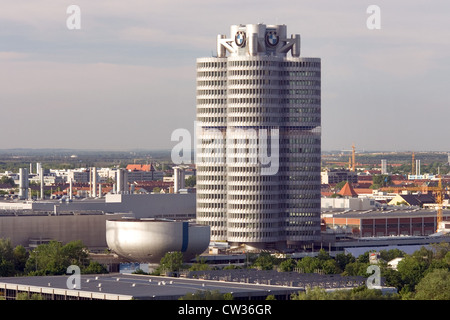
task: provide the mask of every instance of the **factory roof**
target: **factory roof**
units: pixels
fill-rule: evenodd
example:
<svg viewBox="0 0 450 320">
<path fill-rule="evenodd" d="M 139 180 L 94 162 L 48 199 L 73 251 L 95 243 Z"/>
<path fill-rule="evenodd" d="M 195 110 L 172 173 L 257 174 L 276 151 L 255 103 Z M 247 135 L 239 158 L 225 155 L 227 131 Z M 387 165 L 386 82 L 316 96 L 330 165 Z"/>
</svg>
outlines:
<svg viewBox="0 0 450 320">
<path fill-rule="evenodd" d="M 330 210 L 326 210 L 322 211 L 322 216 L 325 217 L 357 218 L 362 218 L 360 219 L 369 218 L 369 219 L 376 218 L 387 218 L 416 217 L 437 216 L 437 211 L 432 209 L 426 209 L 410 207 L 408 208 L 381 209 L 361 210 L 346 210 L 342 211 Z M 450 210 L 443 210 L 443 216 L 450 216 Z"/>
<path fill-rule="evenodd" d="M 258 285 L 254 284 L 181 278 L 125 274 L 108 274 L 106 275 L 81 275 L 80 289 L 68 288 L 72 283 L 68 276 L 45 276 L 23 277 L 6 277 L 0 279 L 0 288 L 4 288 L 33 293 L 41 293 L 57 295 L 61 297 L 110 300 L 128 300 L 132 299 L 145 300 L 175 300 L 189 293 L 194 293 L 200 290 L 218 291 L 222 293 L 232 293 L 235 298 L 265 297 L 269 294 L 289 295 L 302 290 L 297 287 L 278 286 L 268 285 Z"/>
</svg>

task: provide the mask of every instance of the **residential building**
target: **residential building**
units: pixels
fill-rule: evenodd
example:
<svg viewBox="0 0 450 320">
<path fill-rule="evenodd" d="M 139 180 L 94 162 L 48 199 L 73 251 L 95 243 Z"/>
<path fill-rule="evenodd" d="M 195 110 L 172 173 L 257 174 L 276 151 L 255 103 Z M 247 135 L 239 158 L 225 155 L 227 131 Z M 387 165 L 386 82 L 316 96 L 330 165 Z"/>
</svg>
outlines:
<svg viewBox="0 0 450 320">
<path fill-rule="evenodd" d="M 328 169 L 326 170 L 321 172 L 321 183 L 324 184 L 335 184 L 339 183 L 343 181 L 347 181 L 351 183 L 357 183 L 358 181 L 358 177 L 356 171 L 352 171 L 347 169 Z"/>
</svg>

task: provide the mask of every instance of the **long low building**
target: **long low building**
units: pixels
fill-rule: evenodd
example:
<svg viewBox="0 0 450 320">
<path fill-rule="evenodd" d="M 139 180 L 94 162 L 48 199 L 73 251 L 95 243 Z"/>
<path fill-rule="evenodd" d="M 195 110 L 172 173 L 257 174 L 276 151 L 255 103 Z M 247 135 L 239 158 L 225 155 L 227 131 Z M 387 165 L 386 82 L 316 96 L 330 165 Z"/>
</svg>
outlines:
<svg viewBox="0 0 450 320">
<path fill-rule="evenodd" d="M 169 300 L 176 300 L 185 295 L 207 290 L 212 291 L 217 291 L 223 294 L 231 292 L 235 300 L 263 300 L 269 295 L 273 295 L 279 300 L 288 300 L 291 294 L 305 289 L 296 287 L 254 284 L 180 278 L 153 276 L 114 274 L 107 275 L 80 275 L 80 288 L 76 289 L 70 286 L 73 281 L 66 276 L 9 277 L 0 279 L 0 294 L 8 300 L 15 300 L 18 293 L 25 293 L 29 295 L 38 294 L 49 300 Z"/>
<path fill-rule="evenodd" d="M 195 194 L 112 194 L 100 199 L 91 199 L 68 201 L 21 201 L 17 202 L 7 201 L 0 202 L 0 238 L 9 238 L 13 246 L 21 245 L 31 248 L 41 243 L 51 240 L 56 240 L 65 243 L 75 240 L 81 240 L 89 249 L 94 251 L 107 249 L 106 236 L 106 221 L 120 218 L 126 216 L 138 219 L 162 219 L 187 220 L 195 218 Z"/>
<path fill-rule="evenodd" d="M 110 219 L 120 219 L 125 214 L 106 214 L 99 212 L 91 212 L 87 213 L 75 212 L 70 214 L 61 214 L 57 215 L 47 214 L 12 214 L 0 216 L 0 238 L 9 239 L 13 247 L 21 245 L 27 248 L 32 248 L 39 244 L 51 240 L 56 240 L 65 243 L 76 240 L 81 240 L 90 250 L 97 251 L 107 249 L 106 236 L 106 221 Z"/>
<path fill-rule="evenodd" d="M 351 229 L 352 233 L 357 236 L 363 237 L 398 236 L 402 235 L 417 236 L 423 236 L 430 235 L 436 232 L 437 228 L 437 210 L 415 209 L 370 210 L 362 211 L 351 210 L 341 211 L 328 211 L 322 212 L 322 219 L 328 228 L 332 229 L 339 228 Z M 443 221 L 450 221 L 450 210 L 443 210 Z"/>
<path fill-rule="evenodd" d="M 41 201 L 21 201 L 19 202 L 5 201 L 0 202 L 0 211 L 17 212 L 22 211 L 60 213 L 78 211 L 101 211 L 107 213 L 128 213 L 136 218 L 159 218 L 182 219 L 188 219 L 195 218 L 196 214 L 196 193 L 185 193 L 183 194 L 107 194 L 104 198 L 96 199 L 88 199 L 68 201 L 49 200 Z"/>
</svg>

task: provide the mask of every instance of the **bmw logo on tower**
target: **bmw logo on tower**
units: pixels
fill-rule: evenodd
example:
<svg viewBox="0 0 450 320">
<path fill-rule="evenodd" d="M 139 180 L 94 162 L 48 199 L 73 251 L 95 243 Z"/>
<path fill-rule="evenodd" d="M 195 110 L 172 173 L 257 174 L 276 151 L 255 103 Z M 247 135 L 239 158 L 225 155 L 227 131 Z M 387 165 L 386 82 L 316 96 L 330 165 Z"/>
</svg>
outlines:
<svg viewBox="0 0 450 320">
<path fill-rule="evenodd" d="M 246 36 L 244 32 L 242 31 L 238 31 L 235 36 L 235 42 L 238 47 L 243 47 L 245 44 L 246 40 Z"/>
<path fill-rule="evenodd" d="M 266 44 L 272 47 L 277 45 L 279 41 L 279 38 L 276 32 L 274 31 L 270 31 L 266 33 L 266 37 L 265 38 Z"/>
</svg>

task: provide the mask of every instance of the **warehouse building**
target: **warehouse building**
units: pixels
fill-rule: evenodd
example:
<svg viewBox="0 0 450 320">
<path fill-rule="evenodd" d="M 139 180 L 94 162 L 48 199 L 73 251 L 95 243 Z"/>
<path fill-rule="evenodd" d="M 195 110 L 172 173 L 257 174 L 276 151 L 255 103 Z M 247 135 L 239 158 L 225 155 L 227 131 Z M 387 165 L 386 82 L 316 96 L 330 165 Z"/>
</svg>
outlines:
<svg viewBox="0 0 450 320">
<path fill-rule="evenodd" d="M 364 211 L 348 210 L 336 212 L 331 211 L 323 211 L 322 218 L 328 229 L 334 229 L 338 228 L 351 230 L 352 235 L 363 237 L 398 236 L 423 236 L 430 235 L 436 232 L 437 228 L 437 211 L 417 208 L 413 209 L 401 209 L 381 210 L 372 209 Z M 446 221 L 450 220 L 450 210 L 443 210 L 443 220 Z"/>
</svg>

